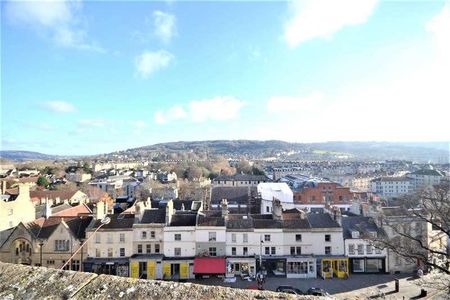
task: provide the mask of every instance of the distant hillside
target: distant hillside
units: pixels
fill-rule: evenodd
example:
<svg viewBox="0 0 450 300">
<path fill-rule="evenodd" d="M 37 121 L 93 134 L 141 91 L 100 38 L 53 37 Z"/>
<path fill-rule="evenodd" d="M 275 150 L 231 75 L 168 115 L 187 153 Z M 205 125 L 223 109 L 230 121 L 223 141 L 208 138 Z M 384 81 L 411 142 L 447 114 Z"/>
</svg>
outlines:
<svg viewBox="0 0 450 300">
<path fill-rule="evenodd" d="M 37 160 L 54 160 L 60 158 L 59 156 L 53 155 L 49 155 L 37 152 L 27 151 L 2 150 L 1 152 L 0 150 L 0 157 L 4 159 L 16 161 Z"/>
</svg>

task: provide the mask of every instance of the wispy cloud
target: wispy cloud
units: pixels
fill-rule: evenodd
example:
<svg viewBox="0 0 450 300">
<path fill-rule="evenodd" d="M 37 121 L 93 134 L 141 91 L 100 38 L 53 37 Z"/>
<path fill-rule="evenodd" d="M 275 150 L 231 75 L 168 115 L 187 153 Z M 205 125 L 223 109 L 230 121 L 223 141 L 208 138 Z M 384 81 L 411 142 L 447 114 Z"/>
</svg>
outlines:
<svg viewBox="0 0 450 300">
<path fill-rule="evenodd" d="M 8 20 L 13 24 L 26 26 L 35 30 L 39 33 L 50 38 L 55 44 L 62 47 L 99 52 L 106 52 L 103 48 L 96 43 L 88 40 L 87 33 L 82 27 L 81 16 L 82 2 L 77 0 L 68 0 L 26 1 L 10 0 L 5 3 L 5 10 Z"/>
<path fill-rule="evenodd" d="M 176 35 L 176 19 L 175 15 L 167 13 L 160 11 L 154 11 L 153 13 L 154 33 L 156 36 L 166 43 L 170 42 L 172 38 Z"/>
<path fill-rule="evenodd" d="M 72 104 L 68 102 L 64 101 L 47 101 L 42 104 L 43 108 L 54 112 L 61 113 L 71 113 L 76 111 L 76 107 Z"/>
<path fill-rule="evenodd" d="M 135 58 L 135 65 L 136 71 L 139 76 L 143 78 L 147 78 L 153 73 L 157 71 L 165 68 L 174 60 L 174 56 L 169 52 L 164 50 L 154 52 L 146 51 L 142 53 L 142 54 Z"/>
<path fill-rule="evenodd" d="M 245 106 L 246 102 L 231 96 L 220 96 L 209 99 L 191 101 L 186 109 L 179 105 L 174 106 L 165 111 L 160 110 L 156 112 L 154 118 L 156 123 L 161 124 L 165 124 L 171 121 L 180 120 L 189 120 L 196 123 L 211 121 L 224 121 L 233 119 L 238 117 L 240 110 Z"/>
<path fill-rule="evenodd" d="M 378 0 L 342 0 L 338 1 L 318 0 L 299 0 L 290 2 L 291 17 L 285 24 L 283 37 L 289 47 L 293 48 L 304 42 L 317 38 L 326 38 L 347 26 L 351 26 L 361 24 L 366 22 L 374 10 L 377 4 Z"/>
</svg>

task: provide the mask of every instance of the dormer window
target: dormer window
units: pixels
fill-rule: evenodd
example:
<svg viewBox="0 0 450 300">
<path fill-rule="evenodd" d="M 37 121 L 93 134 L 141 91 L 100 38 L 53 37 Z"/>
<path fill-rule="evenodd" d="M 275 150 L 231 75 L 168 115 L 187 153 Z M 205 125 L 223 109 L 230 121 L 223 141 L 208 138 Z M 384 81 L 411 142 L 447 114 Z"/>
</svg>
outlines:
<svg viewBox="0 0 450 300">
<path fill-rule="evenodd" d="M 353 230 L 355 231 L 351 231 L 352 238 L 356 239 L 359 238 L 360 234 L 359 231 Z"/>
</svg>

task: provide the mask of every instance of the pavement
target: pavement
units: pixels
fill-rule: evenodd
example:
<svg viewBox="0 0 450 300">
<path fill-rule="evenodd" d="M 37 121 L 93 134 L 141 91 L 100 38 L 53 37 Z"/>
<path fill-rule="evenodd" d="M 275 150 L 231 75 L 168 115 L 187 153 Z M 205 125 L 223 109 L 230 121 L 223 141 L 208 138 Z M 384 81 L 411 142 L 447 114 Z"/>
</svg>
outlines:
<svg viewBox="0 0 450 300">
<path fill-rule="evenodd" d="M 305 291 L 311 287 L 317 287 L 322 288 L 329 292 L 332 296 L 338 299 L 435 299 L 441 299 L 446 298 L 436 291 L 426 287 L 428 293 L 427 297 L 420 298 L 421 288 L 418 284 L 417 279 L 413 278 L 410 274 L 362 274 L 352 275 L 347 279 L 305 279 L 282 278 L 276 277 L 267 277 L 264 285 L 264 289 L 274 291 L 279 285 L 290 285 L 303 291 Z M 194 280 L 191 282 L 208 285 L 215 285 L 232 287 L 237 288 L 247 288 L 256 286 L 256 281 L 244 281 L 238 277 L 235 283 L 225 283 L 221 278 L 211 278 Z M 399 279 L 399 292 L 395 293 L 395 279 Z"/>
</svg>

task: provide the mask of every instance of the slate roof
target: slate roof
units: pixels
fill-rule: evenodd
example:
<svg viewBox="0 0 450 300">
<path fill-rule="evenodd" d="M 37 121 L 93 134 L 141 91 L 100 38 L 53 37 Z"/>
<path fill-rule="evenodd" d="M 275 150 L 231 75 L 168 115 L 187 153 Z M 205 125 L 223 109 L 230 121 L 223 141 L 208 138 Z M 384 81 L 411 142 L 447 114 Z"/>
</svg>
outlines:
<svg viewBox="0 0 450 300">
<path fill-rule="evenodd" d="M 64 191 L 46 190 L 44 191 L 36 190 L 34 191 L 30 191 L 30 198 L 45 199 L 56 199 L 58 198 L 62 200 L 67 200 L 73 197 L 77 191 L 77 190 L 68 191 Z"/>
<path fill-rule="evenodd" d="M 342 227 L 334 220 L 333 220 L 331 216 L 327 213 L 308 213 L 307 216 L 309 222 L 312 228 L 337 228 Z"/>
<path fill-rule="evenodd" d="M 410 174 L 418 175 L 435 176 L 443 177 L 444 176 L 441 172 L 434 169 L 420 169 L 422 170 L 418 170 L 411 173 Z"/>
<path fill-rule="evenodd" d="M 52 235 L 55 230 L 61 223 L 63 221 L 66 223 L 70 230 L 77 239 L 84 238 L 85 236 L 85 231 L 87 227 L 93 218 L 91 217 L 79 217 L 71 218 L 55 217 L 51 217 L 46 219 L 41 228 L 36 238 L 44 239 L 48 239 Z"/>
<path fill-rule="evenodd" d="M 170 226 L 195 226 L 196 224 L 196 222 L 197 214 L 191 213 L 180 213 L 176 212 L 172 217 L 170 224 Z"/>
<path fill-rule="evenodd" d="M 250 216 L 237 214 L 232 214 L 234 215 L 228 215 L 228 219 L 226 223 L 227 230 L 228 229 L 250 229 L 254 227 L 253 223 L 253 219 Z"/>
<path fill-rule="evenodd" d="M 100 230 L 107 229 L 131 229 L 133 225 L 134 221 L 134 214 L 108 214 L 107 216 L 111 218 L 111 222 L 110 223 L 103 226 Z M 89 227 L 96 228 L 101 225 L 101 220 L 94 220 L 92 226 Z"/>
<path fill-rule="evenodd" d="M 350 216 L 348 217 L 342 217 L 342 221 L 343 233 L 345 239 L 352 238 L 351 231 L 357 231 L 363 235 L 364 233 L 371 232 L 376 232 L 381 235 L 383 232 L 375 223 L 372 217 L 356 216 Z"/>
<path fill-rule="evenodd" d="M 401 207 L 382 207 L 382 214 L 386 216 L 408 216 L 408 214 L 407 210 Z"/>
<path fill-rule="evenodd" d="M 206 211 L 208 212 L 200 213 L 197 220 L 197 226 L 225 226 L 225 221 L 223 217 L 221 215 L 221 211 Z"/>
<path fill-rule="evenodd" d="M 141 221 L 141 223 L 147 224 L 150 223 L 155 223 L 164 224 L 165 222 L 166 213 L 164 209 L 145 209 Z"/>
<path fill-rule="evenodd" d="M 249 197 L 249 187 L 213 187 L 211 190 L 211 204 L 220 204 L 223 198 L 228 200 L 228 204 L 248 204 Z M 256 187 L 251 187 L 250 192 L 255 192 L 257 191 Z"/>
</svg>

